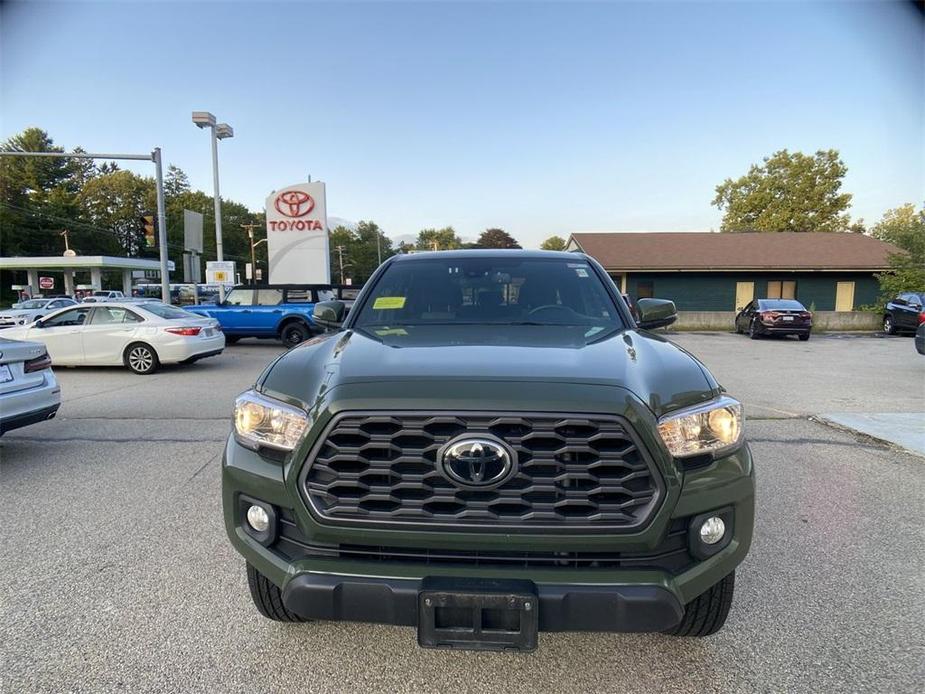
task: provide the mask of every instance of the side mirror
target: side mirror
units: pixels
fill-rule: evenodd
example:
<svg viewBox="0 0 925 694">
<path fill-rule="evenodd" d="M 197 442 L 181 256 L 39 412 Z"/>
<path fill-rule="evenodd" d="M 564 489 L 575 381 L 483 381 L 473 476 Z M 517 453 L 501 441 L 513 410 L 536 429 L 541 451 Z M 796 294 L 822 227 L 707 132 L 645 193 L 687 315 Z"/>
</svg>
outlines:
<svg viewBox="0 0 925 694">
<path fill-rule="evenodd" d="M 347 313 L 347 306 L 341 301 L 332 300 L 318 303 L 314 306 L 312 316 L 313 321 L 318 325 L 328 330 L 335 330 L 340 328 Z"/>
<path fill-rule="evenodd" d="M 40 328 L 44 327 L 44 323 L 42 319 L 37 319 L 39 320 L 34 321 L 31 327 Z"/>
<path fill-rule="evenodd" d="M 636 308 L 639 317 L 637 321 L 638 327 L 642 329 L 652 329 L 669 325 L 673 323 L 677 320 L 677 311 L 673 301 L 660 299 L 647 298 L 637 299 Z"/>
</svg>

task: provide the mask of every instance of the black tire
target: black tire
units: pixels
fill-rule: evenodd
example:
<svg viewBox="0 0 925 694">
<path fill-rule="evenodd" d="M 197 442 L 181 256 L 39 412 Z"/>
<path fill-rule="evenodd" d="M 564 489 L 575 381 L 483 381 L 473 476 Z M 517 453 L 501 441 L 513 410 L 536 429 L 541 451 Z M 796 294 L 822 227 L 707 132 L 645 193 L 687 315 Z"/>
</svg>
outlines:
<svg viewBox="0 0 925 694">
<path fill-rule="evenodd" d="M 159 360 L 156 351 L 148 344 L 139 342 L 131 344 L 125 349 L 124 356 L 124 363 L 127 368 L 134 373 L 140 375 L 148 375 L 153 373 L 159 368 Z"/>
<path fill-rule="evenodd" d="M 759 339 L 760 336 L 756 330 L 756 322 L 753 318 L 749 325 L 748 333 L 747 333 L 750 338 L 754 340 Z"/>
<path fill-rule="evenodd" d="M 798 337 L 800 341 L 808 341 L 810 338 L 810 333 L 808 332 L 806 333 L 802 333 L 798 334 Z"/>
<path fill-rule="evenodd" d="M 885 315 L 883 321 L 883 332 L 889 335 L 893 335 L 896 334 L 896 329 L 894 324 L 890 315 Z"/>
<path fill-rule="evenodd" d="M 280 340 L 288 347 L 293 347 L 310 338 L 310 330 L 305 324 L 297 321 L 293 321 L 284 325 L 280 331 Z"/>
<path fill-rule="evenodd" d="M 226 345 L 233 345 L 237 343 L 238 343 L 241 338 L 240 336 L 228 336 L 226 335 L 225 339 Z"/>
<path fill-rule="evenodd" d="M 304 622 L 309 621 L 288 610 L 283 603 L 280 589 L 257 570 L 251 564 L 247 562 L 247 573 L 249 590 L 253 601 L 260 614 L 269 619 L 282 622 Z"/>
<path fill-rule="evenodd" d="M 735 572 L 733 571 L 718 583 L 686 605 L 684 618 L 677 626 L 664 632 L 670 635 L 686 637 L 703 637 L 711 635 L 720 630 L 724 624 L 730 611 L 733 597 Z"/>
</svg>

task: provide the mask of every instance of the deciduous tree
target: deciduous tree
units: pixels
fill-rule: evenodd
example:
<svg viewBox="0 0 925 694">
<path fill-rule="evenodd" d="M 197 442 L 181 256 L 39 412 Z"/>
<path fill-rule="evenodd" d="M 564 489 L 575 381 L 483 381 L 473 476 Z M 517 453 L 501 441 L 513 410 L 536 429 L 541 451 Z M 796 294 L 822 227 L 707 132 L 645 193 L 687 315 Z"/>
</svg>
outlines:
<svg viewBox="0 0 925 694">
<path fill-rule="evenodd" d="M 557 235 L 555 235 L 548 238 L 542 243 L 540 247 L 542 250 L 557 251 L 562 251 L 566 249 L 567 243 L 565 239 Z"/>
<path fill-rule="evenodd" d="M 880 222 L 872 228 L 871 232 L 873 236 L 898 246 L 905 253 L 890 256 L 891 271 L 877 275 L 885 298 L 889 298 L 903 291 L 925 292 L 925 208 L 916 211 L 915 206 L 910 203 L 886 212 Z"/>
<path fill-rule="evenodd" d="M 724 211 L 721 230 L 728 232 L 758 231 L 825 232 L 847 230 L 849 223 L 848 211 L 852 195 L 840 192 L 847 168 L 836 150 L 821 150 L 810 156 L 797 152 L 792 153 L 784 149 L 766 157 L 761 165 L 753 165 L 745 175 L 737 179 L 727 179 L 717 187 L 713 205 Z"/>
<path fill-rule="evenodd" d="M 482 232 L 477 241 L 476 247 L 481 248 L 516 249 L 522 248 L 512 236 L 502 229 L 498 228 L 490 228 Z"/>
<path fill-rule="evenodd" d="M 424 229 L 420 231 L 417 238 L 416 247 L 417 250 L 455 250 L 463 247 L 463 242 L 456 233 L 453 227 L 449 226 L 439 229 Z"/>
</svg>

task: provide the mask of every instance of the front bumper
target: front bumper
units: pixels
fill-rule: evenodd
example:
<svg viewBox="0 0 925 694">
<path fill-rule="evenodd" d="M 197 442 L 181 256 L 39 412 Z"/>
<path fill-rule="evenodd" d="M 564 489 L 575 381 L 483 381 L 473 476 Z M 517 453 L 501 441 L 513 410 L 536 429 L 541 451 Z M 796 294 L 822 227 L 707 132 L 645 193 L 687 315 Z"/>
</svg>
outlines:
<svg viewBox="0 0 925 694">
<path fill-rule="evenodd" d="M 724 578 L 745 558 L 751 543 L 754 518 L 754 479 L 751 455 L 747 446 L 701 469 L 685 473 L 681 490 L 647 527 L 632 534 L 560 535 L 497 532 L 433 533 L 355 530 L 319 525 L 304 506 L 296 490 L 286 486 L 294 475 L 290 464 L 269 460 L 229 439 L 223 462 L 223 495 L 226 529 L 234 547 L 259 571 L 282 589 L 286 608 L 306 618 L 348 620 L 405 625 L 418 624 L 418 597 L 432 580 L 468 581 L 477 586 L 515 580 L 532 586 L 539 600 L 539 630 L 544 631 L 579 630 L 610 631 L 662 631 L 680 622 L 685 605 Z M 257 540 L 244 526 L 242 495 L 290 513 L 302 534 L 314 542 L 357 542 L 356 532 L 363 533 L 364 543 L 411 547 L 426 543 L 433 547 L 522 551 L 528 549 L 633 552 L 652 551 L 662 543 L 672 519 L 682 519 L 721 509 L 731 509 L 733 520 L 729 543 L 711 557 L 693 562 L 679 573 L 645 568 L 587 568 L 571 566 L 503 566 L 464 562 L 437 563 L 330 557 L 291 558 L 278 550 L 272 539 Z"/>
<path fill-rule="evenodd" d="M 683 607 L 674 593 L 665 587 L 654 585 L 610 585 L 540 584 L 530 583 L 530 592 L 537 595 L 539 604 L 538 623 L 540 631 L 608 631 L 639 632 L 662 631 L 677 625 L 683 617 Z M 288 610 L 308 619 L 358 621 L 417 627 L 419 621 L 419 597 L 422 592 L 447 585 L 428 579 L 405 579 L 302 573 L 288 581 L 283 591 L 283 600 Z M 504 585 L 504 581 L 481 582 L 469 580 L 458 584 L 461 589 L 497 588 Z M 523 582 L 517 582 L 517 588 L 523 591 Z"/>
</svg>

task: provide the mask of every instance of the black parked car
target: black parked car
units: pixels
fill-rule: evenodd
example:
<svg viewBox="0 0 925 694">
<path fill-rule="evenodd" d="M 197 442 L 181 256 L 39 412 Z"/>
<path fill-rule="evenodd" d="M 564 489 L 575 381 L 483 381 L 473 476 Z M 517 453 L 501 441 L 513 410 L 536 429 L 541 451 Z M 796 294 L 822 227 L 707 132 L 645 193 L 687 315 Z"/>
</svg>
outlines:
<svg viewBox="0 0 925 694">
<path fill-rule="evenodd" d="M 787 299 L 756 299 L 751 302 L 735 317 L 735 333 L 746 333 L 753 339 L 766 335 L 797 335 L 801 341 L 809 340 L 812 326 L 812 314 L 799 301 Z"/>
<path fill-rule="evenodd" d="M 916 292 L 902 292 L 885 305 L 883 323 L 883 331 L 888 334 L 894 334 L 902 332 L 913 333 L 917 330 L 919 324 L 925 322 L 925 310 L 923 306 L 925 302 L 925 294 Z"/>
<path fill-rule="evenodd" d="M 919 354 L 925 355 L 925 321 L 919 325 L 915 334 L 915 348 Z"/>
</svg>

